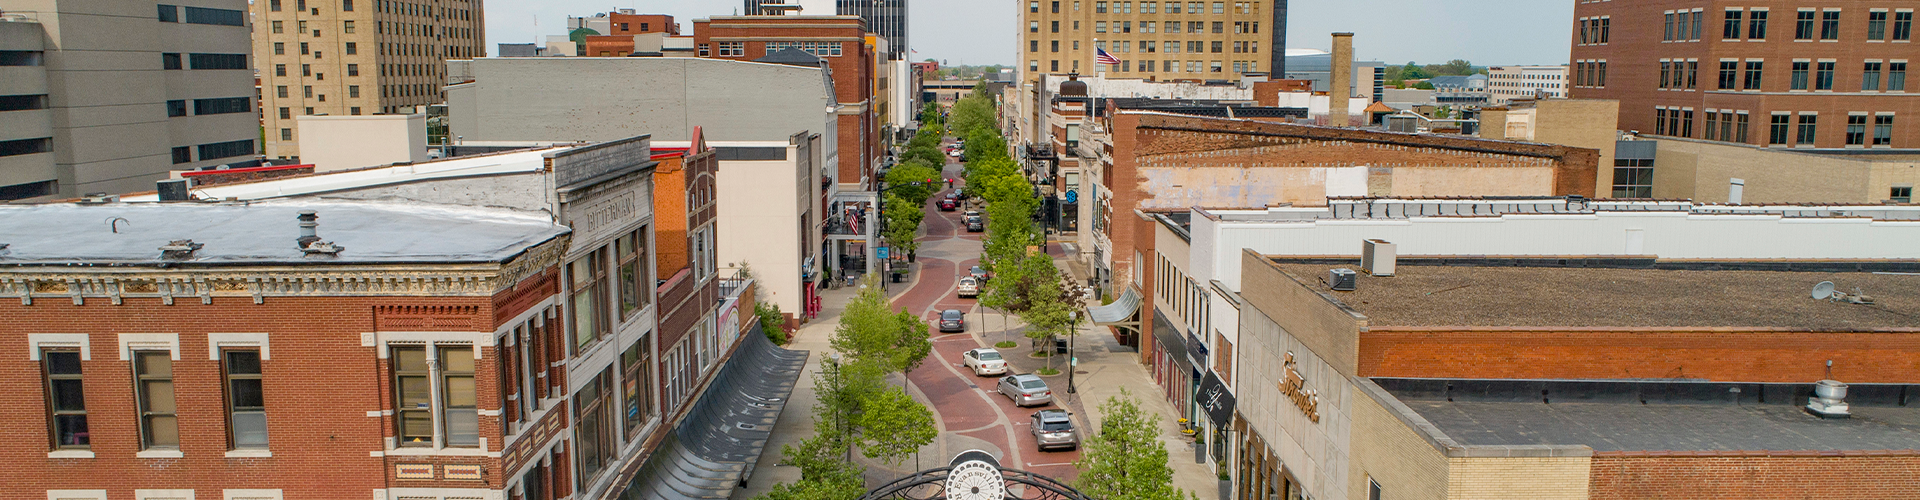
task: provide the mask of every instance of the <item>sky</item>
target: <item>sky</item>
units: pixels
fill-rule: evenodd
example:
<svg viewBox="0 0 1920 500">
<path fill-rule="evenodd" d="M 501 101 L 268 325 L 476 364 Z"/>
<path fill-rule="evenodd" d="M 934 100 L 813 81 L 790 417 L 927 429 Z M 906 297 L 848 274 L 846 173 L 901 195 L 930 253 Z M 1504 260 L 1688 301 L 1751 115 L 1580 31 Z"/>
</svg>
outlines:
<svg viewBox="0 0 1920 500">
<path fill-rule="evenodd" d="M 1288 47 L 1327 49 L 1331 32 L 1355 32 L 1356 59 L 1402 64 L 1406 62 L 1437 63 L 1463 58 L 1477 65 L 1565 64 L 1568 58 L 1574 0 L 1293 0 L 1290 4 Z M 909 34 L 913 60 L 938 59 L 953 65 L 1015 64 L 1019 55 L 1015 53 L 1018 10 L 1026 0 L 909 0 Z M 744 6 L 742 0 L 487 0 L 485 13 L 489 53 L 500 43 L 522 43 L 540 41 L 544 36 L 564 34 L 566 16 L 584 16 L 620 8 L 674 15 L 690 35 L 693 20 L 715 15 L 734 15 Z"/>
</svg>

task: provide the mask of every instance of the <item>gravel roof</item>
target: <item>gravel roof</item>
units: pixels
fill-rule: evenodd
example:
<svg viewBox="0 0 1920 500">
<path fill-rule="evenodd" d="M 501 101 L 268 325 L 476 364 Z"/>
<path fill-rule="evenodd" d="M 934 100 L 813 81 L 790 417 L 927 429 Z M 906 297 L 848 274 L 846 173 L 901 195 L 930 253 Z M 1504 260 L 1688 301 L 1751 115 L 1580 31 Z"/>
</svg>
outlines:
<svg viewBox="0 0 1920 500">
<path fill-rule="evenodd" d="M 1549 327 L 1750 327 L 1842 331 L 1920 328 L 1920 276 L 1897 274 L 1592 268 L 1423 266 L 1400 264 L 1394 277 L 1378 278 L 1360 273 L 1355 292 L 1333 292 L 1324 283 L 1329 268 L 1360 268 L 1356 265 L 1281 263 L 1277 264 L 1305 284 L 1368 316 L 1372 326 Z M 1811 299 L 1810 293 L 1816 282 L 1831 281 L 1843 292 L 1856 288 L 1878 301 L 1872 306 Z"/>
</svg>

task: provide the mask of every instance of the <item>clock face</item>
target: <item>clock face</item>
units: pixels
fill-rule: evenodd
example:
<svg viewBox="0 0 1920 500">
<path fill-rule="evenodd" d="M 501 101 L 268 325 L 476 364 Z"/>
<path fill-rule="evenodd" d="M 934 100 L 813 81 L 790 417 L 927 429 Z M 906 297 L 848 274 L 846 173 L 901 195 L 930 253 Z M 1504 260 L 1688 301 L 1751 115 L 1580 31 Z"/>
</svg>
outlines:
<svg viewBox="0 0 1920 500">
<path fill-rule="evenodd" d="M 976 460 L 962 463 L 952 468 L 947 476 L 945 487 L 946 498 L 952 500 L 1005 500 L 1007 496 L 1005 481 L 998 468 L 985 462 Z"/>
</svg>

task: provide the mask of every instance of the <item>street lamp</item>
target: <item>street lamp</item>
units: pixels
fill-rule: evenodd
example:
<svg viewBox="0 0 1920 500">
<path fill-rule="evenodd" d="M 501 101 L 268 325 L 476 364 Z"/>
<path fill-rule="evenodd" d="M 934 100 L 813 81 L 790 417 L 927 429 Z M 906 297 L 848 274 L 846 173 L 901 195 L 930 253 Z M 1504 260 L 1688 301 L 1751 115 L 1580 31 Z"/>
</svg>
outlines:
<svg viewBox="0 0 1920 500">
<path fill-rule="evenodd" d="M 903 186 L 920 186 L 935 182 L 934 180 L 908 182 L 897 185 L 888 185 L 883 178 L 879 182 L 880 188 L 876 191 L 875 210 L 876 221 L 870 225 L 881 239 L 886 237 L 885 195 L 888 190 Z M 883 261 L 881 272 L 892 273 L 890 262 Z M 880 279 L 881 289 L 885 292 L 888 279 Z"/>
</svg>

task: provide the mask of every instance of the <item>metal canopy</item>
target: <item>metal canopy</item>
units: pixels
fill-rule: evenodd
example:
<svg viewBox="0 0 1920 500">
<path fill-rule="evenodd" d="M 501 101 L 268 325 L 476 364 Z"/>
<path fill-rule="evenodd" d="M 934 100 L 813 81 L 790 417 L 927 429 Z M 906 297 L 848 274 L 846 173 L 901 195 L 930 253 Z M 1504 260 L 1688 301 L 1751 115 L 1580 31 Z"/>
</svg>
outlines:
<svg viewBox="0 0 1920 500">
<path fill-rule="evenodd" d="M 754 466 L 764 451 L 771 433 L 808 358 L 807 351 L 782 349 L 772 344 L 757 327 L 743 333 L 740 348 L 673 431 L 635 474 L 620 499 L 727 499 L 751 476 Z"/>
<path fill-rule="evenodd" d="M 1140 308 L 1144 298 L 1134 289 L 1129 287 L 1117 300 L 1110 304 L 1088 307 L 1089 316 L 1095 325 L 1102 326 L 1139 326 L 1140 322 L 1136 315 Z"/>
</svg>

